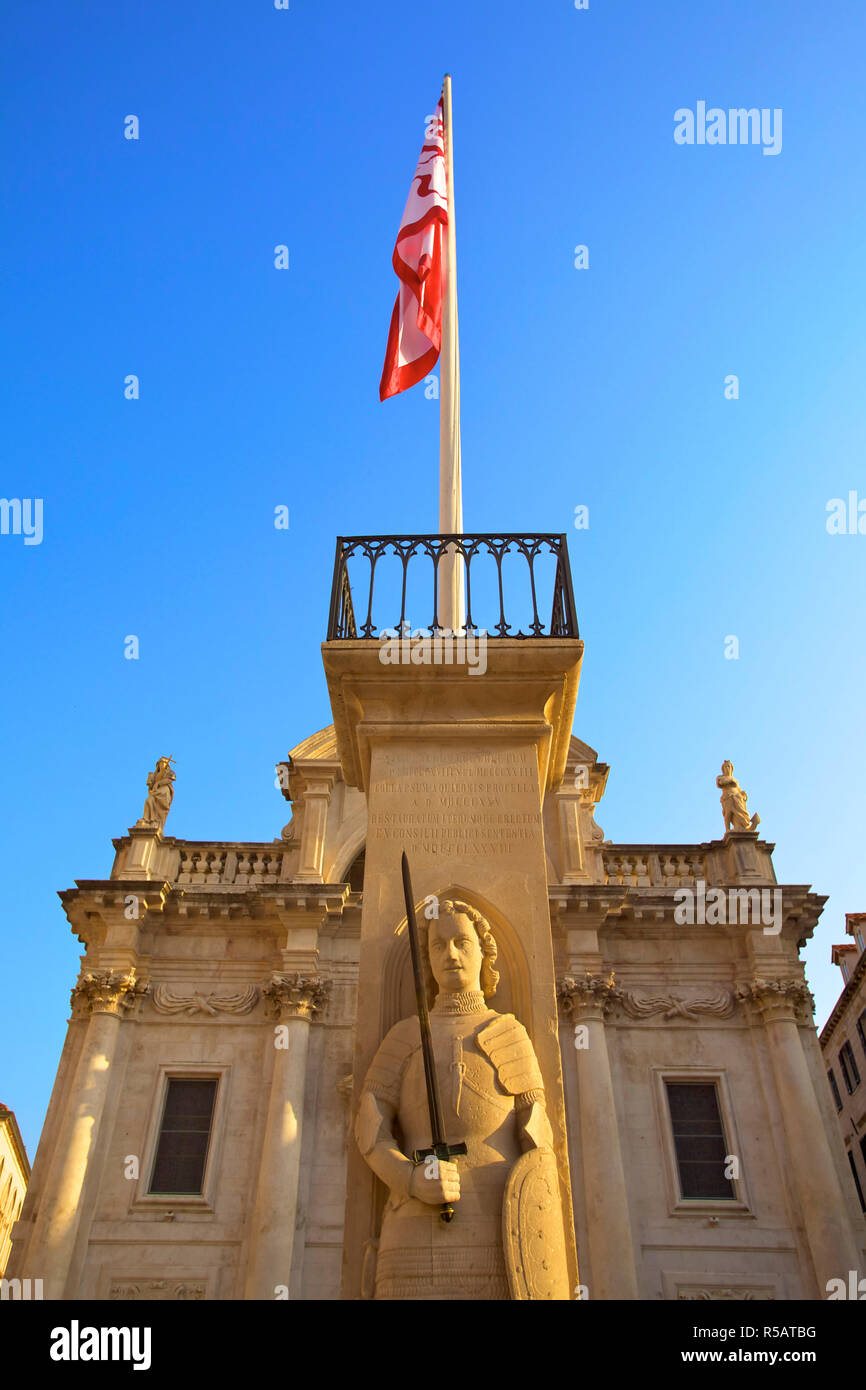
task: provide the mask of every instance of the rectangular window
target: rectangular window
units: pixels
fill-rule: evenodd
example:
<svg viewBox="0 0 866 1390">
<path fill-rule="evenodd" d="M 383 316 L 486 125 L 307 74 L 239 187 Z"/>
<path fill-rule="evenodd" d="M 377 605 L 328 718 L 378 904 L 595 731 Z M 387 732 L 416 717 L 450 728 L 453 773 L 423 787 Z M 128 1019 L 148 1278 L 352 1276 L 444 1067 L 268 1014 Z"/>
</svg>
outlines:
<svg viewBox="0 0 866 1390">
<path fill-rule="evenodd" d="M 860 1082 L 860 1076 L 850 1042 L 846 1041 L 839 1052 L 839 1061 L 848 1093 L 852 1095 Z"/>
<path fill-rule="evenodd" d="M 732 1180 L 725 1175 L 727 1152 L 716 1087 L 711 1083 L 666 1082 L 666 1087 L 682 1198 L 696 1200 L 737 1200 Z"/>
<path fill-rule="evenodd" d="M 848 1151 L 848 1158 L 851 1169 L 854 1182 L 860 1203 L 861 1211 L 866 1212 L 866 1202 L 860 1181 L 853 1153 Z"/>
<path fill-rule="evenodd" d="M 864 1053 L 866 1056 L 866 1009 L 864 1009 L 859 1016 L 857 1022 L 857 1030 Z"/>
<path fill-rule="evenodd" d="M 828 1079 L 834 1099 L 837 1111 L 841 1111 L 843 1107 L 842 1101 L 835 1075 L 831 1067 L 827 1072 Z"/>
<path fill-rule="evenodd" d="M 157 1149 L 149 1191 L 154 1194 L 201 1194 L 210 1136 L 217 1086 L 217 1078 L 169 1077 Z"/>
</svg>

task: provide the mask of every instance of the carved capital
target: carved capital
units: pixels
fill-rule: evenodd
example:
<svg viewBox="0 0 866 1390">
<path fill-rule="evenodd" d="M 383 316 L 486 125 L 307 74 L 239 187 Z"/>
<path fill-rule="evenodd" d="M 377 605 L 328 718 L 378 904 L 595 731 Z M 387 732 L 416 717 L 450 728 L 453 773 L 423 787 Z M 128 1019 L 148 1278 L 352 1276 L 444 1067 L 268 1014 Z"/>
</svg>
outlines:
<svg viewBox="0 0 866 1390">
<path fill-rule="evenodd" d="M 268 984 L 264 986 L 262 993 L 267 1010 L 271 1016 L 278 1019 L 291 1018 L 311 1019 L 314 1013 L 323 1009 L 327 1002 L 331 982 L 319 976 L 306 976 L 299 973 L 285 974 L 275 973 Z"/>
<path fill-rule="evenodd" d="M 136 979 L 135 971 L 132 969 L 126 972 L 105 970 L 83 971 L 71 993 L 70 1001 L 74 1018 L 84 1018 L 96 1013 L 105 1013 L 116 1016 L 121 1016 L 133 1009 L 138 999 L 149 992 L 150 986 L 146 982 Z"/>
<path fill-rule="evenodd" d="M 605 1018 L 621 996 L 621 992 L 615 985 L 613 972 L 607 977 L 593 976 L 587 971 L 583 979 L 565 975 L 558 985 L 557 994 L 560 1009 L 564 1016 L 571 1019 L 586 1017 Z"/>
<path fill-rule="evenodd" d="M 737 999 L 751 1006 L 761 1017 L 764 1022 L 785 1019 L 801 1022 L 811 1022 L 814 1011 L 814 999 L 803 979 L 769 980 L 759 978 L 737 986 L 734 993 Z"/>
</svg>

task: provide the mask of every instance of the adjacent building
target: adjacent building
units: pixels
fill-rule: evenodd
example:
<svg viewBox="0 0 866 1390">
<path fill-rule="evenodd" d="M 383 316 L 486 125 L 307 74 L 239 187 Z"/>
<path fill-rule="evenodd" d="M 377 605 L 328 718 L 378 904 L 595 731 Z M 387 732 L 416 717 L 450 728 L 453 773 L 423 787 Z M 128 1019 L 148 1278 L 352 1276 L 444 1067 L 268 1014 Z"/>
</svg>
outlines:
<svg viewBox="0 0 866 1390">
<path fill-rule="evenodd" d="M 866 1220 L 866 913 L 848 913 L 845 918 L 846 942 L 833 946 L 831 959 L 842 971 L 844 988 L 820 1035 L 820 1040 L 831 1094 L 836 1112 L 851 1176 L 865 1224 Z"/>
<path fill-rule="evenodd" d="M 12 1227 L 21 1214 L 30 1175 L 30 1165 L 14 1112 L 0 1102 L 0 1278 L 4 1275 L 12 1247 Z"/>
</svg>

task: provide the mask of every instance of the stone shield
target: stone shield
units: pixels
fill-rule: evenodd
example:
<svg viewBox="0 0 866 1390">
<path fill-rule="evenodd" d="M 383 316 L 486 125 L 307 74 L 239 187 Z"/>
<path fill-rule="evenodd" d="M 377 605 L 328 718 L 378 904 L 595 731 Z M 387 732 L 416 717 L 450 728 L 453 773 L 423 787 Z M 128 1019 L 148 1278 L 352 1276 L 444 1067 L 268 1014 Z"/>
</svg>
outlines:
<svg viewBox="0 0 866 1390">
<path fill-rule="evenodd" d="M 504 1194 L 502 1213 L 503 1244 L 512 1300 L 566 1300 L 571 1297 L 564 1240 L 562 1207 L 556 1159 L 552 1150 L 534 1148 L 522 1155 L 512 1169 Z"/>
</svg>

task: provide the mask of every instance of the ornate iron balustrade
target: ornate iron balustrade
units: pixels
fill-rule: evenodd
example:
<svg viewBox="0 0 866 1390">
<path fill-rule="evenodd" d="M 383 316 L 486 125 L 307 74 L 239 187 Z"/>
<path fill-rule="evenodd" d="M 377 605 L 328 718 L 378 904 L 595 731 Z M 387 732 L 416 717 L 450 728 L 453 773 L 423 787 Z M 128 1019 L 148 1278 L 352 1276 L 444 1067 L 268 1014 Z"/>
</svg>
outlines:
<svg viewBox="0 0 866 1390">
<path fill-rule="evenodd" d="M 485 632 L 491 637 L 579 637 L 565 534 L 442 535 L 337 537 L 337 543 L 327 640 L 375 638 L 385 632 L 405 632 L 409 618 L 406 611 L 410 561 L 430 563 L 430 621 L 423 626 L 432 634 L 445 632 L 438 619 L 439 566 L 446 554 L 455 552 L 464 559 L 466 631 Z M 527 631 L 514 627 L 506 618 L 503 560 L 508 556 L 522 557 L 526 564 L 526 610 L 532 608 Z M 399 599 L 394 598 L 393 625 L 377 625 L 373 617 L 376 571 L 383 559 L 395 557 L 402 570 Z M 538 610 L 543 601 L 535 566 L 540 557 L 552 557 L 555 561 L 549 621 L 545 623 Z M 498 606 L 498 621 L 484 625 L 472 605 L 486 604 L 484 587 L 479 581 L 482 560 L 488 567 L 491 557 L 495 568 L 493 578 L 493 617 Z M 369 569 L 365 607 L 356 584 L 355 603 L 349 576 L 349 560 L 367 561 Z M 473 561 L 476 566 L 476 597 L 473 601 Z M 361 622 L 355 615 L 366 614 Z"/>
</svg>

